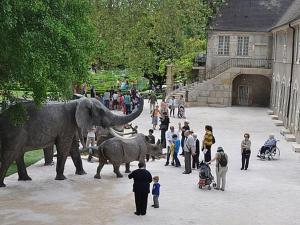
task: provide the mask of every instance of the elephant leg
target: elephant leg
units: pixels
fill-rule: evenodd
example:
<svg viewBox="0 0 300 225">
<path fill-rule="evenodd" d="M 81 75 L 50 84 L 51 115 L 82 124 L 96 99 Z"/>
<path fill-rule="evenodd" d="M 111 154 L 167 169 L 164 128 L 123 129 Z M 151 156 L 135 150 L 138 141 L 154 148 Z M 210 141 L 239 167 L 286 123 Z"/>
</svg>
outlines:
<svg viewBox="0 0 300 225">
<path fill-rule="evenodd" d="M 64 168 L 67 157 L 70 151 L 72 142 L 71 143 L 72 138 L 69 142 L 67 139 L 62 139 L 64 140 L 61 140 L 56 144 L 57 148 L 57 159 L 56 172 L 57 174 L 55 180 L 62 180 L 66 179 L 66 178 L 63 173 L 64 173 Z"/>
<path fill-rule="evenodd" d="M 105 164 L 105 162 L 100 160 L 99 159 L 99 164 L 97 168 L 97 172 L 95 176 L 93 177 L 96 179 L 101 179 L 100 173 L 102 169 Z"/>
<path fill-rule="evenodd" d="M 45 161 L 44 166 L 54 165 L 53 159 L 54 151 L 54 146 L 50 146 L 52 147 L 45 148 L 43 149 L 44 153 L 44 159 Z"/>
<path fill-rule="evenodd" d="M 76 170 L 75 174 L 79 175 L 83 175 L 86 174 L 86 173 L 83 168 L 81 156 L 79 150 L 79 143 L 75 136 L 73 139 L 71 148 L 70 153 L 70 155 L 74 164 L 76 168 Z"/>
<path fill-rule="evenodd" d="M 130 169 L 130 161 L 129 163 L 125 163 L 125 173 L 130 173 L 131 172 Z"/>
<path fill-rule="evenodd" d="M 117 178 L 120 178 L 124 176 L 121 174 L 119 168 L 120 170 L 120 165 L 118 164 L 114 164 L 114 166 L 113 164 L 114 172 L 117 176 Z"/>
<path fill-rule="evenodd" d="M 14 156 L 11 152 L 5 151 L 7 152 L 3 152 L 0 164 L 0 187 L 5 187 L 6 185 L 4 183 L 4 179 L 8 169 L 10 165 L 13 161 L 14 160 Z"/>
<path fill-rule="evenodd" d="M 141 159 L 140 157 L 139 162 L 144 163 L 146 169 L 146 166 L 145 157 L 142 158 Z"/>
<path fill-rule="evenodd" d="M 24 153 L 22 154 L 18 157 L 16 161 L 18 172 L 18 176 L 19 176 L 18 180 L 21 181 L 33 180 L 28 176 L 26 166 L 24 160 Z"/>
</svg>

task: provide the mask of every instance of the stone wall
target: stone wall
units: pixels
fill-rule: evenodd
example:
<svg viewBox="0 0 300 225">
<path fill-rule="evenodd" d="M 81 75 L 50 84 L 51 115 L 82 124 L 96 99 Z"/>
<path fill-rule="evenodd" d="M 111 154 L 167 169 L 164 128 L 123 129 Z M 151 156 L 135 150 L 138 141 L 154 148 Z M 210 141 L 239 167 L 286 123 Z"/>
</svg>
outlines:
<svg viewBox="0 0 300 225">
<path fill-rule="evenodd" d="M 272 74 L 272 69 L 240 68 L 231 68 L 216 77 L 198 84 L 198 85 L 189 90 L 188 101 L 188 106 L 208 106 L 223 107 L 227 107 L 232 105 L 232 85 L 233 81 L 237 76 L 241 74 L 258 75 L 262 75 L 271 78 Z"/>
<path fill-rule="evenodd" d="M 206 69 L 207 71 L 221 64 L 231 58 L 239 58 L 239 57 L 243 58 L 262 59 L 272 59 L 272 34 L 269 32 L 245 32 L 213 31 L 208 32 L 207 54 Z M 238 36 L 248 36 L 249 38 L 248 56 L 237 56 L 237 42 Z M 218 37 L 223 35 L 230 36 L 229 49 L 229 56 L 222 56 L 218 55 L 218 49 L 219 39 Z"/>
</svg>

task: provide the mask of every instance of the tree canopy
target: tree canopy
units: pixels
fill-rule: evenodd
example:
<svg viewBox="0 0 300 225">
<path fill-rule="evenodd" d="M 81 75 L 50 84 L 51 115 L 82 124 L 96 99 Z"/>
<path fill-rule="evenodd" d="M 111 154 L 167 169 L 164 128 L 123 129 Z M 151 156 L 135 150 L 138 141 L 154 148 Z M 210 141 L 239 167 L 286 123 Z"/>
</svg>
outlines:
<svg viewBox="0 0 300 225">
<path fill-rule="evenodd" d="M 4 100 L 14 101 L 14 90 L 21 89 L 28 91 L 38 105 L 47 99 L 49 95 L 62 98 L 67 98 L 72 92 L 72 82 L 86 80 L 88 73 L 88 68 L 94 57 L 94 53 L 96 49 L 95 32 L 95 28 L 92 19 L 92 14 L 93 6 L 89 0 L 38 0 L 34 1 L 2 0 L 0 4 L 0 94 Z"/>
<path fill-rule="evenodd" d="M 107 69 L 118 67 L 128 67 L 139 71 L 148 78 L 162 81 L 164 73 L 162 69 L 166 63 L 174 63 L 184 70 L 185 66 L 189 65 L 191 70 L 191 64 L 196 54 L 205 51 L 205 33 L 208 22 L 215 12 L 217 7 L 225 0 L 162 0 L 94 0 L 94 4 L 97 9 L 94 16 L 96 23 L 98 34 L 101 41 L 102 50 L 98 57 L 98 63 L 102 68 Z M 202 41 L 200 44 L 199 39 Z"/>
</svg>

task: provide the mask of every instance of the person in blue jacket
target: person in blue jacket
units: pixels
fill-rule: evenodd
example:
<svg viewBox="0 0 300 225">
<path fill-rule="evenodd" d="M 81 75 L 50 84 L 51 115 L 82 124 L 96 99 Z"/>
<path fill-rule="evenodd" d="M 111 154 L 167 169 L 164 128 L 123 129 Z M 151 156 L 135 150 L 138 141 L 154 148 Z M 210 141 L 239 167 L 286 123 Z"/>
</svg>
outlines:
<svg viewBox="0 0 300 225">
<path fill-rule="evenodd" d="M 174 148 L 174 152 L 173 157 L 175 162 L 175 166 L 178 167 L 182 166 L 181 165 L 180 162 L 178 158 L 178 155 L 180 147 L 180 140 L 179 140 L 177 135 L 175 134 L 174 133 L 172 137 L 173 141 L 174 145 L 175 145 Z"/>
<path fill-rule="evenodd" d="M 159 178 L 158 176 L 154 176 L 153 178 L 153 182 L 154 182 L 152 190 L 153 199 L 154 205 L 153 203 L 152 207 L 157 208 L 159 208 L 159 202 L 158 198 L 159 200 L 160 190 L 160 184 L 157 182 L 159 182 Z"/>
</svg>

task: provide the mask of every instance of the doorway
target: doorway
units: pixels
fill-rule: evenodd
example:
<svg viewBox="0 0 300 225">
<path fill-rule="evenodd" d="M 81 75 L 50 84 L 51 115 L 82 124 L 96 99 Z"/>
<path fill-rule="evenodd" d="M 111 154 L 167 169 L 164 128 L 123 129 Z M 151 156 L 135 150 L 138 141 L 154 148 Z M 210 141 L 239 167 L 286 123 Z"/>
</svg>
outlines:
<svg viewBox="0 0 300 225">
<path fill-rule="evenodd" d="M 250 98 L 249 100 L 250 94 L 250 87 L 246 85 L 239 85 L 238 90 L 238 104 L 242 106 L 246 106 L 250 105 Z"/>
<path fill-rule="evenodd" d="M 255 75 L 241 74 L 236 77 L 233 81 L 232 86 L 232 105 L 249 106 L 259 106 L 268 107 L 270 102 L 271 81 L 268 77 L 261 75 Z"/>
</svg>

